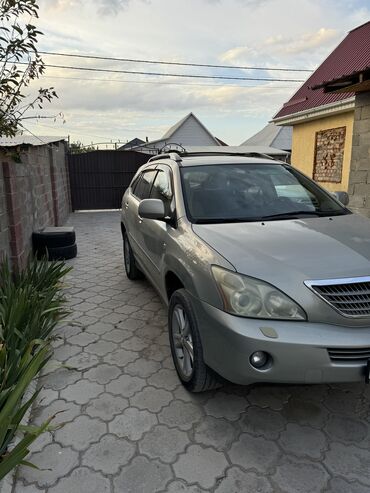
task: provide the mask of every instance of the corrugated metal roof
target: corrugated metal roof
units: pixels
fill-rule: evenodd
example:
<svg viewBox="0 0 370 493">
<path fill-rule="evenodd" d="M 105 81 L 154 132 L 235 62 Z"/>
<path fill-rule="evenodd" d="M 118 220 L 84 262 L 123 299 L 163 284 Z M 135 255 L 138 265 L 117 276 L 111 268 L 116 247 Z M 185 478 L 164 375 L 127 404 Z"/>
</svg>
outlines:
<svg viewBox="0 0 370 493">
<path fill-rule="evenodd" d="M 291 151 L 292 143 L 292 126 L 279 126 L 273 123 L 270 123 L 264 127 L 264 128 L 248 139 L 241 144 L 241 146 L 267 146 L 285 150 L 286 151 Z"/>
<path fill-rule="evenodd" d="M 273 118 L 276 119 L 328 104 L 342 101 L 352 97 L 354 93 L 325 93 L 323 88 L 313 90 L 312 87 L 319 85 L 326 81 L 330 81 L 356 72 L 361 71 L 370 66 L 370 21 L 349 32 L 346 37 L 318 68 Z"/>
<path fill-rule="evenodd" d="M 61 136 L 38 136 L 24 135 L 20 135 L 13 138 L 0 137 L 0 147 L 13 147 L 21 145 L 41 146 L 65 140 L 68 138 Z"/>
</svg>

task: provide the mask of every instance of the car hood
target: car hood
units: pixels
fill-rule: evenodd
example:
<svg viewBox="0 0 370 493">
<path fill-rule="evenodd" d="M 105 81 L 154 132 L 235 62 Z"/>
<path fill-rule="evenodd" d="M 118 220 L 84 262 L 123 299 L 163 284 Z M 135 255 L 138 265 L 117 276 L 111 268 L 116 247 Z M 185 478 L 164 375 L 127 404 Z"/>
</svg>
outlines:
<svg viewBox="0 0 370 493">
<path fill-rule="evenodd" d="M 193 231 L 234 266 L 235 271 L 264 280 L 278 286 L 286 286 L 292 288 L 299 281 L 318 279 L 340 278 L 370 275 L 370 220 L 354 214 L 350 214 L 342 216 L 309 218 L 293 220 L 283 220 L 251 223 L 193 224 Z"/>
</svg>

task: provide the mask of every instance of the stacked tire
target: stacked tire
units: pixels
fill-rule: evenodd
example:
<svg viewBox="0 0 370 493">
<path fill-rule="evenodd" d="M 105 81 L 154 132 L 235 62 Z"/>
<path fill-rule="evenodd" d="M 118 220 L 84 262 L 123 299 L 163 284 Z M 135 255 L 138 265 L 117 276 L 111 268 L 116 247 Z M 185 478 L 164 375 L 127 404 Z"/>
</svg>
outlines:
<svg viewBox="0 0 370 493">
<path fill-rule="evenodd" d="M 74 258 L 77 254 L 76 235 L 73 227 L 48 227 L 39 231 L 33 232 L 32 238 L 33 244 L 33 249 L 35 256 L 39 259 L 46 257 L 49 260 L 65 260 Z"/>
</svg>

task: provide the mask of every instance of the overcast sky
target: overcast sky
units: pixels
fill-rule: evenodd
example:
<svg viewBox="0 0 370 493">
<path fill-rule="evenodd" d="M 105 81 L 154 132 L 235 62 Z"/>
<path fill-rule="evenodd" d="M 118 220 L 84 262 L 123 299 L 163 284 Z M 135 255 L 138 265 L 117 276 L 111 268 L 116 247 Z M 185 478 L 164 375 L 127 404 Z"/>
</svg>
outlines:
<svg viewBox="0 0 370 493">
<path fill-rule="evenodd" d="M 364 0 L 39 0 L 40 14 L 38 25 L 44 33 L 38 48 L 47 51 L 89 54 L 103 56 L 186 62 L 268 67 L 314 69 L 331 51 L 349 30 L 370 19 L 369 1 Z M 262 128 L 299 86 L 299 82 L 220 81 L 124 74 L 111 74 L 49 68 L 39 85 L 55 87 L 60 98 L 45 108 L 43 115 L 64 114 L 65 124 L 59 119 L 28 123 L 30 130 L 40 135 L 70 135 L 72 140 L 79 140 L 85 143 L 119 139 L 124 142 L 135 137 L 154 139 L 159 137 L 173 124 L 192 110 L 213 134 L 232 145 L 237 145 Z M 309 74 L 297 72 L 234 70 L 153 65 L 56 57 L 44 55 L 44 62 L 52 64 L 185 74 L 228 75 L 236 77 L 254 77 L 296 79 L 306 78 Z"/>
</svg>

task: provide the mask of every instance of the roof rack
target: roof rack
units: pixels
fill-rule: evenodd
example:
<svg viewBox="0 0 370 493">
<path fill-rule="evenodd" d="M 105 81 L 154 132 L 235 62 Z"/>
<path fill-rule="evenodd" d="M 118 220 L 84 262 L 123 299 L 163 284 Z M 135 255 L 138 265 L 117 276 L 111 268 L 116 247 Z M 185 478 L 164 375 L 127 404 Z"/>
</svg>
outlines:
<svg viewBox="0 0 370 493">
<path fill-rule="evenodd" d="M 179 153 L 182 157 L 193 156 L 221 156 L 225 155 L 230 156 L 256 157 L 262 157 L 271 160 L 276 160 L 275 158 L 267 154 L 256 152 L 238 152 L 218 151 L 214 151 L 216 152 L 210 151 L 187 151 Z"/>
<path fill-rule="evenodd" d="M 152 157 L 147 161 L 150 162 L 151 162 L 162 159 L 171 159 L 177 162 L 181 162 L 182 161 L 181 157 L 178 153 L 174 152 L 170 152 L 172 153 L 158 154 Z"/>
</svg>

